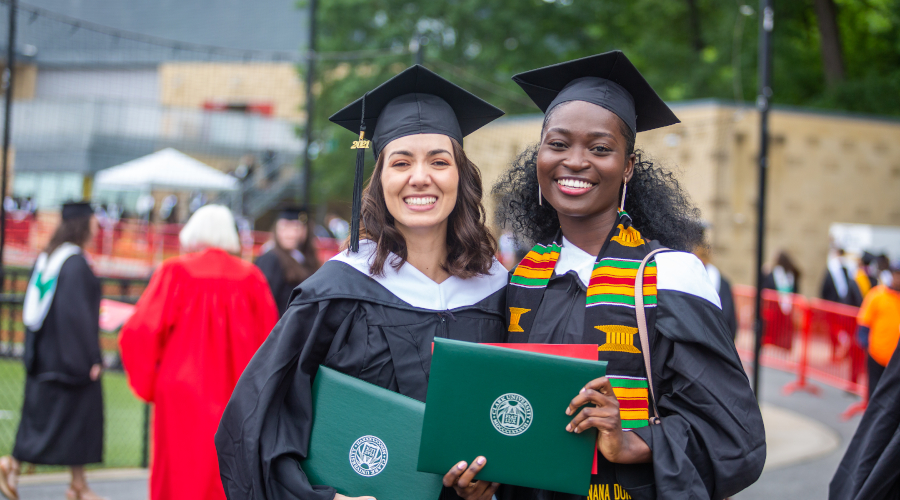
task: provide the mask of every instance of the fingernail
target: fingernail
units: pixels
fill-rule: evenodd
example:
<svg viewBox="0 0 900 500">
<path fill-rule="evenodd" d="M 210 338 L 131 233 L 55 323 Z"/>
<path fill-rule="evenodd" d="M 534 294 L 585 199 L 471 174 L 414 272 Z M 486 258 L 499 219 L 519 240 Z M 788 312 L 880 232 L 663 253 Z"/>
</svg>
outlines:
<svg viewBox="0 0 900 500">
<path fill-rule="evenodd" d="M 571 424 L 569 424 L 566 426 L 566 430 L 570 432 L 571 432 L 572 428 L 571 430 Z"/>
<path fill-rule="evenodd" d="M 570 407 L 567 407 L 565 412 L 567 416 L 571 414 L 571 411 Z"/>
<path fill-rule="evenodd" d="M 484 457 L 480 457 L 476 459 L 476 461 L 478 465 L 482 465 L 484 464 L 486 459 Z"/>
<path fill-rule="evenodd" d="M 463 461 L 464 462 L 460 462 L 457 466 L 458 469 L 463 470 L 465 469 L 467 464 Z"/>
<path fill-rule="evenodd" d="M 587 388 L 583 388 L 580 391 L 580 393 L 583 393 L 581 394 L 585 393 L 586 389 Z"/>
</svg>

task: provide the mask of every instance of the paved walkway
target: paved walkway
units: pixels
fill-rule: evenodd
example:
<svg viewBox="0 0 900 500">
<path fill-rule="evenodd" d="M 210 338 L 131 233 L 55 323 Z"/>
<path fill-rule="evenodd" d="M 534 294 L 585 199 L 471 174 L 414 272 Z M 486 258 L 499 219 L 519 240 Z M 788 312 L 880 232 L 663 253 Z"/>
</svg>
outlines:
<svg viewBox="0 0 900 500">
<path fill-rule="evenodd" d="M 786 397 L 781 392 L 782 386 L 793 379 L 791 375 L 768 368 L 762 374 L 762 406 L 767 432 L 767 463 L 762 476 L 758 482 L 735 497 L 735 500 L 770 500 L 788 498 L 795 500 L 826 500 L 828 485 L 859 421 L 859 416 L 845 422 L 840 420 L 840 414 L 856 399 L 838 390 L 821 385 L 822 392 L 819 397 L 800 392 Z M 94 491 L 112 500 L 147 500 L 147 471 L 139 469 L 88 471 L 88 479 Z M 22 478 L 20 490 L 22 500 L 63 500 L 69 479 L 67 474 L 41 474 Z"/>
<path fill-rule="evenodd" d="M 766 407 L 773 405 L 801 416 L 806 423 L 800 428 L 777 425 L 785 421 L 766 421 L 768 452 L 767 466 L 758 482 L 735 497 L 735 500 L 769 500 L 780 499 L 803 500 L 823 500 L 828 498 L 828 486 L 861 418 L 859 415 L 847 421 L 840 420 L 840 415 L 847 407 L 859 399 L 842 391 L 820 384 L 821 396 L 815 396 L 805 393 L 795 393 L 787 397 L 780 392 L 783 386 L 794 379 L 793 375 L 767 368 L 761 374 L 761 395 Z M 810 450 L 806 456 L 798 456 L 788 461 L 786 455 L 797 453 L 799 449 Z M 804 436 L 788 436 L 788 428 L 793 428 Z M 796 439 L 795 443 L 789 447 L 784 446 L 784 439 Z M 839 442 L 829 450 L 829 441 L 836 438 Z M 812 428 L 824 429 L 824 432 L 813 432 Z"/>
<path fill-rule="evenodd" d="M 148 499 L 147 473 L 146 469 L 104 469 L 87 472 L 88 482 L 93 490 L 98 494 L 112 500 L 144 500 Z M 40 474 L 23 476 L 20 481 L 19 491 L 21 500 L 64 500 L 70 477 L 69 473 L 54 473 L 52 474 Z"/>
</svg>

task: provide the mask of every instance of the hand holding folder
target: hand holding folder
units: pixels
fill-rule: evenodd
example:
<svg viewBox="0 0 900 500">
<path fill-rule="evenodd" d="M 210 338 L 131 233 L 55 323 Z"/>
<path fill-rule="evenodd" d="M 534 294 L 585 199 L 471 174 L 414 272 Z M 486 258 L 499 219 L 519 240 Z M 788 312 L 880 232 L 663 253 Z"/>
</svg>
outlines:
<svg viewBox="0 0 900 500">
<path fill-rule="evenodd" d="M 481 455 L 488 459 L 477 479 L 583 495 L 588 491 L 597 434 L 594 428 L 576 435 L 564 429 L 571 419 L 564 412 L 572 397 L 589 381 L 605 375 L 606 362 L 566 358 L 435 338 L 426 410 L 417 470 L 443 474 L 460 462 Z"/>
</svg>

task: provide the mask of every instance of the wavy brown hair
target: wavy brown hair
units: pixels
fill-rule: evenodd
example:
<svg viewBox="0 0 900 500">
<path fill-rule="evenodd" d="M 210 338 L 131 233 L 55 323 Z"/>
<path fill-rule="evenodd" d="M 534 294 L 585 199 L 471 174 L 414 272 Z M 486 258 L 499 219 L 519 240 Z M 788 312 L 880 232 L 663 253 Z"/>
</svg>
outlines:
<svg viewBox="0 0 900 500">
<path fill-rule="evenodd" d="M 442 268 L 451 275 L 465 279 L 488 273 L 492 265 L 497 244 L 485 224 L 486 216 L 482 201 L 483 191 L 480 171 L 476 165 L 469 160 L 460 144 L 451 138 L 453 154 L 459 173 L 459 183 L 456 203 L 448 218 L 447 235 L 448 256 Z M 376 242 L 377 248 L 369 270 L 371 275 L 382 276 L 391 252 L 399 257 L 388 264 L 398 270 L 407 260 L 407 245 L 404 237 L 395 226 L 393 217 L 387 209 L 381 178 L 385 160 L 383 155 L 379 155 L 376 165 L 362 196 L 360 237 Z"/>
<path fill-rule="evenodd" d="M 273 250 L 284 272 L 286 281 L 290 283 L 300 284 L 315 272 L 321 265 L 319 261 L 315 241 L 314 222 L 311 217 L 305 225 L 307 231 L 305 240 L 300 242 L 297 249 L 303 254 L 304 262 L 302 263 L 297 262 L 291 254 L 292 249 L 285 248 L 281 246 L 276 235 L 276 228 L 278 220 L 273 223 L 271 231 L 274 244 Z"/>
</svg>

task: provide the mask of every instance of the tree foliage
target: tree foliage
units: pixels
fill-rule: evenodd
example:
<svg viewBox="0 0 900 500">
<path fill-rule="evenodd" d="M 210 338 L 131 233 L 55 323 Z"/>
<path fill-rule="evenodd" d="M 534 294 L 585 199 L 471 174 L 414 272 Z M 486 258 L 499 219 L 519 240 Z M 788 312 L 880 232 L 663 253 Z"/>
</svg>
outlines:
<svg viewBox="0 0 900 500">
<path fill-rule="evenodd" d="M 623 50 L 666 101 L 708 98 L 735 101 L 753 101 L 757 92 L 758 3 L 726 0 L 447 0 L 319 0 L 317 49 L 324 55 L 317 68 L 314 181 L 317 201 L 349 199 L 353 169 L 352 134 L 327 122 L 329 115 L 414 62 L 410 43 L 417 33 L 427 37 L 423 64 L 512 114 L 538 112 L 509 77 L 518 72 L 614 49 Z M 844 79 L 828 86 L 824 72 L 814 0 L 776 0 L 773 72 L 774 104 L 900 116 L 900 0 L 833 0 L 845 67 Z M 329 58 L 329 53 L 360 51 Z"/>
</svg>

